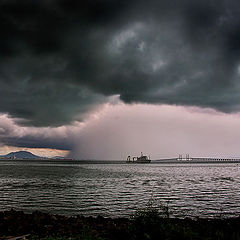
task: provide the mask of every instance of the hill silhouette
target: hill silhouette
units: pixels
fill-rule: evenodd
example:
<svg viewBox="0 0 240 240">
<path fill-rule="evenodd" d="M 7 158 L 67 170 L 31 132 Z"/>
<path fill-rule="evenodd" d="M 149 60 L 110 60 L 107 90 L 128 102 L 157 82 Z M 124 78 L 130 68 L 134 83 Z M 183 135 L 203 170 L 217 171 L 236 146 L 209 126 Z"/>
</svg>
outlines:
<svg viewBox="0 0 240 240">
<path fill-rule="evenodd" d="M 30 152 L 26 151 L 18 151 L 16 152 L 12 152 L 5 155 L 0 156 L 3 158 L 5 157 L 6 158 L 24 159 L 40 159 L 44 158 L 36 155 L 35 155 Z"/>
</svg>

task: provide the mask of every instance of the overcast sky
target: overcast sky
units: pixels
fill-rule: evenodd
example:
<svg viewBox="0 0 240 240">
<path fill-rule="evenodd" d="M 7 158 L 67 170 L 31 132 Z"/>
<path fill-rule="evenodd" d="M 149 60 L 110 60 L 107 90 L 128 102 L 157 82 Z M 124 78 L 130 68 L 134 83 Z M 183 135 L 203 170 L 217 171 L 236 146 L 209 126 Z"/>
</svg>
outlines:
<svg viewBox="0 0 240 240">
<path fill-rule="evenodd" d="M 240 140 L 240 3 L 236 0 L 173 0 L 169 1 L 157 0 L 101 0 L 85 1 L 63 0 L 0 0 L 0 57 L 0 154 L 15 150 L 25 149 L 44 156 L 65 155 L 80 159 L 122 159 L 129 155 L 137 155 L 142 151 L 154 158 L 171 157 L 188 153 L 193 156 L 240 157 L 239 144 Z"/>
</svg>

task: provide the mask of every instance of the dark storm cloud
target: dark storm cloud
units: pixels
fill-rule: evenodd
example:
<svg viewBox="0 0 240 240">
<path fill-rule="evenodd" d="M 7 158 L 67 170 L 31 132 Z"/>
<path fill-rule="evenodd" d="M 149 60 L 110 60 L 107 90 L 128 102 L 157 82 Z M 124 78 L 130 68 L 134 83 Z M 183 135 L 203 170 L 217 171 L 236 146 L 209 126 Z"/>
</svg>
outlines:
<svg viewBox="0 0 240 240">
<path fill-rule="evenodd" d="M 240 4 L 235 0 L 230 1 L 218 0 L 206 1 L 179 0 L 165 1 L 161 0 L 137 1 L 100 0 L 94 1 L 53 0 L 37 1 L 24 0 L 20 1 L 12 0 L 2 1 L 0 3 L 0 28 L 1 32 L 0 45 L 1 62 L 0 67 L 0 111 L 25 120 L 24 124 L 43 126 L 63 125 L 83 116 L 87 112 L 98 104 L 107 101 L 107 97 L 113 95 L 119 95 L 122 100 L 128 103 L 137 102 L 160 103 L 183 105 L 194 105 L 204 107 L 210 107 L 226 112 L 239 111 L 240 52 Z"/>
<path fill-rule="evenodd" d="M 72 132 L 74 127 L 47 128 L 35 128 L 23 127 L 18 125 L 10 118 L 6 115 L 0 115 L 0 143 L 3 145 L 28 148 L 49 148 L 63 150 L 72 150 L 74 132 Z"/>
<path fill-rule="evenodd" d="M 0 138 L 2 143 L 5 145 L 17 147 L 30 148 L 46 148 L 62 150 L 71 150 L 72 148 L 72 146 L 68 138 L 67 141 L 63 138 L 64 139 L 53 138 L 55 137 L 49 138 L 41 138 L 41 136 L 35 135 L 27 135 L 25 136 L 18 137 L 16 136 L 12 137 L 8 137 Z"/>
</svg>

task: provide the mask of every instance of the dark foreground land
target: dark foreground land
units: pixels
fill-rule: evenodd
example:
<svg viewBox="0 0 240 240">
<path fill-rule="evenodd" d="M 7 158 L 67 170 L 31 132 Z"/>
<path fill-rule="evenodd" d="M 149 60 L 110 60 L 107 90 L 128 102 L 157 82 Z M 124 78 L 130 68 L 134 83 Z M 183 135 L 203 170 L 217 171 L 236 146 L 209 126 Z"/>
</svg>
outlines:
<svg viewBox="0 0 240 240">
<path fill-rule="evenodd" d="M 172 239 L 189 239 L 193 240 L 204 239 L 208 240 L 212 239 L 220 240 L 224 239 L 229 240 L 236 240 L 240 239 L 240 218 L 222 219 L 176 219 L 165 216 L 161 216 L 156 210 L 140 210 L 131 218 L 119 218 L 115 219 L 99 217 L 85 217 L 81 216 L 69 217 L 57 215 L 53 215 L 36 211 L 31 214 L 28 214 L 18 211 L 11 210 L 11 211 L 0 212 L 0 239 L 61 239 L 104 240 L 108 240 L 112 239 L 120 240 L 163 239 L 171 240 Z"/>
</svg>

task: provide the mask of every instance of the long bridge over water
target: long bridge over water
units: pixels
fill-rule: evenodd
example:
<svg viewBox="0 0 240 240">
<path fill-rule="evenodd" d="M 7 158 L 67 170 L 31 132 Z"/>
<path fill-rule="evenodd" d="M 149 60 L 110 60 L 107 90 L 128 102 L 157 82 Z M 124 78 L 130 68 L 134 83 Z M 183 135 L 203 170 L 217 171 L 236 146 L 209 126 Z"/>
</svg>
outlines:
<svg viewBox="0 0 240 240">
<path fill-rule="evenodd" d="M 165 163 L 240 163 L 240 158 L 228 158 L 210 157 L 190 157 L 188 153 L 185 158 L 181 155 L 179 155 L 179 157 L 174 158 L 170 158 L 154 160 L 151 162 L 155 162 L 160 163 L 160 162 Z"/>
</svg>

